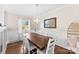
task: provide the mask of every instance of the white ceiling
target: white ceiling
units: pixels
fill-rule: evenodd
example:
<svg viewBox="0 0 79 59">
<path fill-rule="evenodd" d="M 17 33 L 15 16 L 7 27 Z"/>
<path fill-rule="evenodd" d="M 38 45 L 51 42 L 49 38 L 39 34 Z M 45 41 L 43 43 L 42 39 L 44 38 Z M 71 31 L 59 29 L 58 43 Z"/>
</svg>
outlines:
<svg viewBox="0 0 79 59">
<path fill-rule="evenodd" d="M 30 16 L 31 17 L 39 16 L 51 10 L 56 10 L 54 9 L 59 8 L 65 5 L 61 4 L 40 4 L 37 6 L 34 4 L 3 4 L 1 5 L 0 6 L 1 8 L 10 13 L 12 13 L 18 15 Z"/>
</svg>

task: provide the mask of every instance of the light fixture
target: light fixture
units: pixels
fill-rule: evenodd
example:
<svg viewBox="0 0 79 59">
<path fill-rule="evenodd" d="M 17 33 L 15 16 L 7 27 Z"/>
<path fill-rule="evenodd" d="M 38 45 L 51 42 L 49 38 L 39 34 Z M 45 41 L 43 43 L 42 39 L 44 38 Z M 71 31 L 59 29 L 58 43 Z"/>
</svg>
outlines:
<svg viewBox="0 0 79 59">
<path fill-rule="evenodd" d="M 33 21 L 38 24 L 38 20 L 37 18 Z"/>
<path fill-rule="evenodd" d="M 39 4 L 35 4 L 35 6 L 39 6 Z"/>
</svg>

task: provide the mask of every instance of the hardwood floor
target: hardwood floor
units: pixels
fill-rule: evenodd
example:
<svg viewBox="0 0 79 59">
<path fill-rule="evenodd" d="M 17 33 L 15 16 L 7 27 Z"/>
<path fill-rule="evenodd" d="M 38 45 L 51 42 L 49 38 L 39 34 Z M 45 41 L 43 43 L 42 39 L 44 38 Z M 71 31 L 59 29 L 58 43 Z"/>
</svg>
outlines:
<svg viewBox="0 0 79 59">
<path fill-rule="evenodd" d="M 17 53 L 21 50 L 21 46 L 23 42 L 21 41 L 17 42 L 16 42 L 8 44 L 6 52 L 6 54 L 10 54 L 11 53 L 12 54 Z M 76 54 L 74 52 L 64 48 L 57 45 L 55 45 L 55 51 L 54 49 L 55 54 Z"/>
<path fill-rule="evenodd" d="M 55 45 L 55 54 L 76 54 L 74 52 L 64 48 L 57 45 Z"/>
<path fill-rule="evenodd" d="M 16 41 L 18 42 L 9 43 L 7 46 L 7 48 L 5 54 L 18 54 L 23 53 L 23 47 L 22 49 L 23 41 Z"/>
</svg>

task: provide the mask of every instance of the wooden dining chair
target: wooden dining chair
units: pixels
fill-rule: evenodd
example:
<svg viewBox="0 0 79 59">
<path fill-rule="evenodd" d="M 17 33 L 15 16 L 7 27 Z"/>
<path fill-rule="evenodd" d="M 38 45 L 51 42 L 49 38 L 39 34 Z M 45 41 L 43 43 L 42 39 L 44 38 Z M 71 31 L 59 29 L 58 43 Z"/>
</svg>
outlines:
<svg viewBox="0 0 79 59">
<path fill-rule="evenodd" d="M 52 38 L 49 38 L 48 44 L 47 45 L 46 54 L 54 54 L 54 52 L 55 42 L 56 40 Z"/>
</svg>

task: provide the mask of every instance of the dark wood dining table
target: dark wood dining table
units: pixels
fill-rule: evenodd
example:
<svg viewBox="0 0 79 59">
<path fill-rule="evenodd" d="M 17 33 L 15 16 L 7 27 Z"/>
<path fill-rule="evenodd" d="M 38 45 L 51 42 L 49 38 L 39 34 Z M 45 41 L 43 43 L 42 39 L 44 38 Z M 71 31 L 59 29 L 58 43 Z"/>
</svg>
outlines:
<svg viewBox="0 0 79 59">
<path fill-rule="evenodd" d="M 50 37 L 42 35 L 35 33 L 27 33 L 26 36 L 27 39 L 31 42 L 37 47 L 41 50 L 43 50 L 46 46 L 47 48 L 47 45 L 49 38 Z"/>
</svg>

